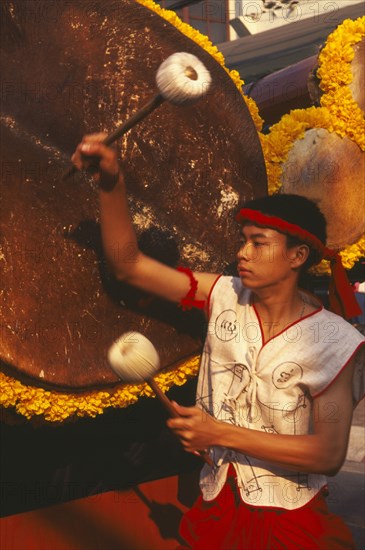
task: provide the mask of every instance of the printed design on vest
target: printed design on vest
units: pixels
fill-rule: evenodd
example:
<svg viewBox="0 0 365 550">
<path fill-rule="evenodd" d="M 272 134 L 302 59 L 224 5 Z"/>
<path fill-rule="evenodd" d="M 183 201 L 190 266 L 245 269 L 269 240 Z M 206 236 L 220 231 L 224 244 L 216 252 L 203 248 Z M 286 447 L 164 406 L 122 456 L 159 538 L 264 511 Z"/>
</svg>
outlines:
<svg viewBox="0 0 365 550">
<path fill-rule="evenodd" d="M 232 309 L 226 309 L 219 314 L 216 319 L 214 328 L 215 332 L 215 336 L 222 342 L 227 342 L 237 338 L 239 334 L 239 330 L 236 312 Z"/>
<path fill-rule="evenodd" d="M 239 399 L 243 393 L 247 393 L 253 381 L 252 378 L 252 374 L 248 366 L 242 363 L 236 362 L 223 365 L 225 369 L 225 376 L 221 383 L 220 387 L 216 389 L 217 395 L 221 395 L 217 405 L 217 418 L 236 425 L 247 425 L 242 417 L 242 415 L 244 410 L 240 404 Z"/>
<path fill-rule="evenodd" d="M 250 469 L 251 475 L 252 473 L 252 478 L 248 480 L 244 484 L 242 479 L 241 477 L 241 482 L 244 490 L 247 497 L 249 497 L 255 493 L 261 493 L 263 490 L 260 484 L 259 483 L 258 478 L 255 474 L 255 471 L 253 467 L 249 458 L 245 455 L 245 458 Z"/>
<path fill-rule="evenodd" d="M 259 475 L 256 475 L 254 466 L 248 456 L 244 456 L 252 476 L 250 479 L 246 476 L 246 481 L 243 480 L 241 475 L 239 475 L 240 481 L 239 485 L 243 488 L 247 498 L 253 503 L 254 503 L 260 499 L 260 494 L 271 484 L 273 489 L 278 486 L 278 482 L 274 480 L 279 477 L 272 473 L 267 473 Z M 291 489 L 294 489 L 299 496 L 290 498 L 300 499 L 299 493 L 303 490 L 311 490 L 309 483 L 309 475 L 301 472 L 294 472 L 286 476 L 287 482 L 285 489 L 290 495 Z"/>
<path fill-rule="evenodd" d="M 287 422 L 292 422 L 294 427 L 294 433 L 296 433 L 296 425 L 297 421 L 301 418 L 301 414 L 300 409 L 305 409 L 308 405 L 308 396 L 304 393 L 300 393 L 297 398 L 296 403 L 287 403 L 285 407 L 282 410 L 283 419 Z"/>
<path fill-rule="evenodd" d="M 238 395 L 242 393 L 247 391 L 247 389 L 251 382 L 251 376 L 249 368 L 245 364 L 236 362 L 231 366 L 225 366 L 232 374 L 231 382 L 227 390 L 226 395 L 230 396 L 233 388 L 239 388 Z M 240 384 L 238 387 L 236 384 Z"/>
<path fill-rule="evenodd" d="M 273 491 L 278 488 L 278 481 L 280 478 L 274 474 L 262 474 L 264 475 L 255 476 L 248 480 L 244 486 L 244 490 L 246 495 L 253 504 L 259 497 L 256 493 L 261 493 L 271 485 Z M 291 496 L 289 500 L 296 501 L 300 501 L 300 493 L 303 491 L 311 490 L 309 483 L 309 478 L 308 474 L 298 473 L 287 475 L 286 476 L 287 481 L 282 488 L 282 493 L 288 497 L 293 489 L 298 496 L 295 497 Z M 253 468 L 252 471 L 254 473 Z"/>
<path fill-rule="evenodd" d="M 261 428 L 264 432 L 269 433 L 276 434 L 280 433 L 275 429 L 274 425 L 268 426 L 262 425 Z"/>
<path fill-rule="evenodd" d="M 309 399 L 307 394 L 300 389 L 296 399 L 297 400 L 288 402 L 282 405 L 278 403 L 276 404 L 270 404 L 257 400 L 257 420 L 264 419 L 269 419 L 270 423 L 269 425 L 261 425 L 261 430 L 271 433 L 283 433 L 276 428 L 275 420 L 278 419 L 280 424 L 283 420 L 292 426 L 291 433 L 293 434 L 302 433 L 298 430 L 298 426 L 303 419 L 302 414 L 302 409 L 306 409 L 309 404 Z"/>
<path fill-rule="evenodd" d="M 213 391 L 207 395 L 203 395 L 196 398 L 196 405 L 209 414 L 212 414 L 212 411 L 210 410 L 209 403 L 213 401 Z"/>
<path fill-rule="evenodd" d="M 298 492 L 302 489 L 311 489 L 311 487 L 309 485 L 309 478 L 308 474 L 307 474 L 299 472 L 297 474 L 297 488 L 296 488 Z"/>
<path fill-rule="evenodd" d="M 296 385 L 302 378 L 303 374 L 303 370 L 301 366 L 297 363 L 287 361 L 289 362 L 284 362 L 279 365 L 273 370 L 272 379 L 274 386 L 278 389 L 287 389 L 288 387 Z"/>
<path fill-rule="evenodd" d="M 294 362 L 283 362 L 276 366 L 268 379 L 275 389 L 274 393 L 270 392 L 266 399 L 260 399 L 260 394 L 257 390 L 258 383 L 254 360 L 251 367 L 247 364 L 238 361 L 224 362 L 215 361 L 210 355 L 211 375 L 213 380 L 219 373 L 219 384 L 212 384 L 211 389 L 201 379 L 197 394 L 196 404 L 208 413 L 220 420 L 234 425 L 252 428 L 273 433 L 282 433 L 282 426 L 286 427 L 286 433 L 296 434 L 303 433 L 303 427 L 307 420 L 304 410 L 310 407 L 310 395 L 300 384 L 303 375 L 303 371 L 300 365 Z M 290 389 L 290 398 L 283 398 L 281 390 Z"/>
</svg>

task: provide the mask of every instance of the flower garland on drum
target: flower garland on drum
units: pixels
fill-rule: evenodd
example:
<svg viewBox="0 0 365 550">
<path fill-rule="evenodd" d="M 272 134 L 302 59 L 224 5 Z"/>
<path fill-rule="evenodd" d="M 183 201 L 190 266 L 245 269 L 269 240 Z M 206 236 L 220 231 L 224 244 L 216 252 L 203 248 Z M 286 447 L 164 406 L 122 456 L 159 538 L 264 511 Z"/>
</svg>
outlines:
<svg viewBox="0 0 365 550">
<path fill-rule="evenodd" d="M 68 418 L 73 416 L 80 417 L 94 417 L 104 412 L 108 408 L 124 408 L 136 402 L 141 397 L 156 397 L 147 383 L 120 385 L 112 389 L 95 390 L 82 392 L 75 394 L 52 390 L 47 390 L 38 387 L 27 385 L 0 372 L 0 406 L 7 408 L 14 408 L 17 413 L 29 419 L 39 417 L 48 422 L 63 422 Z M 156 381 L 164 392 L 168 391 L 172 386 L 180 386 L 185 384 L 189 378 L 197 375 L 199 366 L 200 356 L 195 356 L 188 360 L 180 366 L 165 370 L 155 377 Z"/>
<path fill-rule="evenodd" d="M 349 85 L 353 80 L 351 63 L 355 56 L 354 46 L 365 38 L 365 15 L 355 20 L 345 20 L 328 38 L 324 47 L 321 51 L 319 57 L 319 67 L 316 74 L 320 80 L 320 88 L 324 93 L 321 98 L 321 105 L 327 108 L 334 117 L 336 133 L 342 136 L 346 135 L 358 144 L 361 149 L 365 151 L 365 126 L 364 113 L 354 98 Z"/>
<path fill-rule="evenodd" d="M 282 184 L 281 178 L 283 166 L 294 143 L 303 137 L 306 130 L 314 128 L 322 128 L 335 133 L 342 137 L 346 136 L 357 144 L 363 152 L 365 148 L 365 135 L 364 114 L 353 98 L 349 85 L 352 81 L 351 62 L 354 56 L 354 46 L 365 37 L 365 17 L 361 17 L 355 21 L 345 20 L 328 38 L 319 56 L 319 67 L 317 74 L 321 79 L 320 87 L 324 92 L 321 98 L 321 107 L 312 107 L 305 109 L 297 109 L 282 117 L 278 123 L 272 126 L 268 135 L 260 135 L 261 142 L 263 149 L 268 178 L 268 188 L 270 194 L 278 191 Z M 343 264 L 346 269 L 351 269 L 360 258 L 365 256 L 365 235 L 356 242 L 340 252 Z M 329 261 L 323 260 L 319 265 L 311 270 L 318 274 L 330 273 Z"/>
</svg>

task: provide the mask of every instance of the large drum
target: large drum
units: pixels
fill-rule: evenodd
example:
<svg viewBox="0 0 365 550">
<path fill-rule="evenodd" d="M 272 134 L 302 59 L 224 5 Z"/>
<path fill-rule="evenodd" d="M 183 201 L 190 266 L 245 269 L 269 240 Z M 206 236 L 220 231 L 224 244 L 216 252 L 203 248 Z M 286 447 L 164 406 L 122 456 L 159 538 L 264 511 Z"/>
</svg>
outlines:
<svg viewBox="0 0 365 550">
<path fill-rule="evenodd" d="M 2 334 L 0 348 L 2 371 L 20 380 L 45 387 L 66 390 L 101 388 L 115 385 L 118 381 L 106 362 L 106 352 L 115 338 L 126 330 L 138 330 L 152 340 L 160 354 L 163 367 L 172 366 L 199 352 L 202 340 L 202 329 L 194 314 L 182 314 L 178 307 L 163 304 L 115 281 L 106 269 L 101 248 L 96 190 L 88 179 L 79 175 L 64 183 L 61 177 L 69 162 L 70 155 L 84 133 L 104 130 L 110 133 L 156 93 L 155 74 L 162 61 L 174 52 L 185 51 L 196 55 L 211 72 L 212 85 L 207 95 L 194 105 L 177 107 L 166 102 L 123 137 L 117 145 L 126 174 L 133 220 L 145 250 L 172 264 L 187 265 L 193 269 L 221 272 L 234 258 L 237 229 L 233 215 L 240 201 L 267 193 L 265 168 L 257 131 L 242 96 L 222 65 L 206 51 L 157 14 L 132 0 L 53 2 L 46 0 L 16 0 L 3 3 L 2 58 L 3 92 L 0 262 Z M 119 250 L 116 242 L 116 254 L 129 255 L 129 249 Z"/>
</svg>

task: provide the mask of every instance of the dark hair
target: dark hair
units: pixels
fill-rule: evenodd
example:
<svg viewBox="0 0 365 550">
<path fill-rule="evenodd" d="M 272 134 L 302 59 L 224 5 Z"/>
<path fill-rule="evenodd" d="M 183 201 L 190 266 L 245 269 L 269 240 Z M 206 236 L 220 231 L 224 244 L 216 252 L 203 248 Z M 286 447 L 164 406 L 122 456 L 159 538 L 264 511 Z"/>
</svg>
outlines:
<svg viewBox="0 0 365 550">
<path fill-rule="evenodd" d="M 282 194 L 278 193 L 249 201 L 243 207 L 259 211 L 264 214 L 279 217 L 286 221 L 297 225 L 313 234 L 325 245 L 327 237 L 326 228 L 326 220 L 323 214 L 317 205 L 311 200 L 303 196 L 291 194 Z M 319 254 L 312 248 L 310 248 L 310 253 L 307 260 L 303 266 L 302 271 L 307 270 L 319 261 Z M 287 246 L 290 247 L 304 243 L 299 238 L 285 234 L 287 238 Z"/>
</svg>

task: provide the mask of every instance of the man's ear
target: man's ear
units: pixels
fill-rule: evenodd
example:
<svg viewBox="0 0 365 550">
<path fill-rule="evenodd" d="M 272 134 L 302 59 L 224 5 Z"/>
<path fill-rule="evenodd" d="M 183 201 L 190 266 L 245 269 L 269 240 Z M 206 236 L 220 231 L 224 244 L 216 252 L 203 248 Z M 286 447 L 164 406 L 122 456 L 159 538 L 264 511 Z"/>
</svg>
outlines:
<svg viewBox="0 0 365 550">
<path fill-rule="evenodd" d="M 306 261 L 307 260 L 310 253 L 310 249 L 309 246 L 303 243 L 304 244 L 297 245 L 295 248 L 295 253 L 292 257 L 291 260 L 293 269 L 294 268 L 300 268 Z"/>
</svg>

